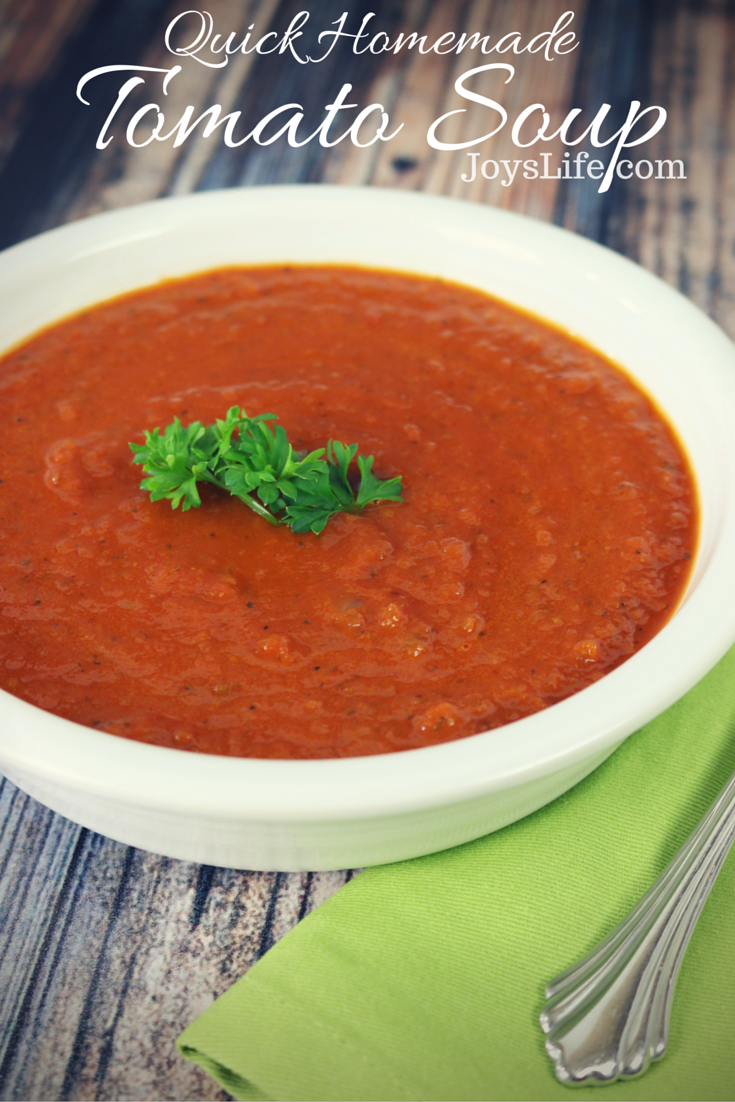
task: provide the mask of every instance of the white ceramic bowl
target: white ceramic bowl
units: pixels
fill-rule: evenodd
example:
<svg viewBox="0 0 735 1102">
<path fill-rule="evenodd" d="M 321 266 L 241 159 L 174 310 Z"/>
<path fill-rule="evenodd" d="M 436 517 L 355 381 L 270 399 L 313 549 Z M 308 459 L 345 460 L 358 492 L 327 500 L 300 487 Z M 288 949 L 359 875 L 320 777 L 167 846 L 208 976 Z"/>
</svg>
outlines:
<svg viewBox="0 0 735 1102">
<path fill-rule="evenodd" d="M 630 733 L 667 707 L 706 673 L 735 639 L 735 351 L 725 336 L 696 308 L 653 276 L 608 250 L 552 226 L 476 205 L 400 192 L 318 186 L 230 190 L 159 201 L 77 222 L 14 247 L 0 256 L 0 348 L 5 349 L 46 324 L 96 302 L 163 279 L 223 265 L 281 262 L 343 262 L 436 275 L 481 288 L 579 335 L 626 369 L 663 408 L 688 450 L 701 498 L 701 539 L 690 586 L 673 619 L 641 652 L 594 685 L 549 709 L 500 729 L 433 747 L 370 757 L 317 761 L 277 761 L 216 757 L 140 744 L 79 726 L 0 691 L 0 768 L 21 788 L 67 817 L 121 841 L 175 857 L 231 867 L 290 870 L 354 867 L 397 860 L 452 846 L 504 826 L 551 800 L 591 771 Z"/>
</svg>

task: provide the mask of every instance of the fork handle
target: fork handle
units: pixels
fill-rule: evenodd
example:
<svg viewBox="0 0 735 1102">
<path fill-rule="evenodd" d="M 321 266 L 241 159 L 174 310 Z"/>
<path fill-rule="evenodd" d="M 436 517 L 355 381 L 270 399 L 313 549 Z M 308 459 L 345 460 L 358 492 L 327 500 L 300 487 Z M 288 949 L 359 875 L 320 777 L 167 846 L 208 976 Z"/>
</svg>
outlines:
<svg viewBox="0 0 735 1102">
<path fill-rule="evenodd" d="M 554 979 L 546 989 L 547 1002 L 540 1019 L 543 1031 L 547 1034 L 546 1047 L 559 1080 L 569 1086 L 604 1084 L 641 1075 L 653 1060 L 661 1059 L 667 1047 L 670 1011 L 678 969 L 702 907 L 735 838 L 735 773 L 692 834 L 645 896 L 614 931 L 587 956 Z"/>
</svg>

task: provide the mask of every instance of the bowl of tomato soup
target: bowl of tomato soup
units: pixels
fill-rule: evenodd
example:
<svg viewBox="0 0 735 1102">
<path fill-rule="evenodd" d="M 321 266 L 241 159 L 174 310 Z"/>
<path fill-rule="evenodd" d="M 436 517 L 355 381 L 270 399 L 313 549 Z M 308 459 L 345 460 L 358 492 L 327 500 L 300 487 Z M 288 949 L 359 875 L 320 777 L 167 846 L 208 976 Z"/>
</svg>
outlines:
<svg viewBox="0 0 735 1102">
<path fill-rule="evenodd" d="M 7 422 L 0 470 L 0 766 L 10 779 L 56 810 L 111 837 L 167 855 L 232 867 L 296 870 L 358 866 L 410 857 L 460 843 L 514 821 L 569 788 L 704 675 L 735 639 L 733 560 L 735 361 L 728 339 L 686 300 L 628 260 L 554 227 L 475 205 L 401 193 L 316 186 L 235 190 L 161 201 L 81 221 L 8 250 L 0 259 L 5 312 L 0 325 L 0 385 Z M 276 415 L 298 456 L 338 439 L 373 457 L 376 477 L 402 479 L 402 497 L 333 516 L 319 534 L 271 524 L 217 487 L 200 485 L 201 507 L 182 511 L 145 493 L 129 445 L 173 422 L 215 424 L 231 408 Z"/>
</svg>

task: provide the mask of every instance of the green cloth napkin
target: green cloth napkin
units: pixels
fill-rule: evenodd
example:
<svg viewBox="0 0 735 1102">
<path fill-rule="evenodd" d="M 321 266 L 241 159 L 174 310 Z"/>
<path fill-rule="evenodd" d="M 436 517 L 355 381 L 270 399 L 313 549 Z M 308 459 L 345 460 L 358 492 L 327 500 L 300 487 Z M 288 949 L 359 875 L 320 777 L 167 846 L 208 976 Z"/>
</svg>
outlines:
<svg viewBox="0 0 735 1102">
<path fill-rule="evenodd" d="M 682 964 L 673 1010 L 668 1054 L 640 1079 L 603 1088 L 566 1089 L 555 1080 L 538 1023 L 545 982 L 589 950 L 617 924 L 657 877 L 735 768 L 735 649 L 686 697 L 634 735 L 593 774 L 555 802 L 512 826 L 456 849 L 363 872 L 291 931 L 179 1037 L 180 1052 L 199 1064 L 238 1100 L 350 1100 L 637 1099 L 732 1100 L 735 1096 L 735 853 L 731 853 L 704 909 Z"/>
</svg>

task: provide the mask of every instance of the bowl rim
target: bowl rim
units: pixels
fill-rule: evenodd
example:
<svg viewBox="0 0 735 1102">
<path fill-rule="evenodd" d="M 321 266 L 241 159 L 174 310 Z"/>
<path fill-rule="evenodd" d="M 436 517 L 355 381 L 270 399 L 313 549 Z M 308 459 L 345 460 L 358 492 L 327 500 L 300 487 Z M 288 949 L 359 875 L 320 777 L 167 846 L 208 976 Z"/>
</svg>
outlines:
<svg viewBox="0 0 735 1102">
<path fill-rule="evenodd" d="M 0 254 L 0 292 L 17 282 L 33 287 L 34 274 L 50 266 L 60 279 L 73 278 L 91 257 L 105 257 L 181 231 L 182 227 L 235 220 L 245 225 L 288 211 L 288 218 L 355 219 L 358 214 L 367 224 L 384 218 L 416 230 L 427 225 L 469 249 L 484 238 L 490 250 L 531 265 L 557 253 L 562 263 L 594 267 L 614 289 L 625 288 L 629 303 L 644 302 L 654 321 L 664 318 L 702 351 L 698 373 L 710 404 L 713 432 L 725 460 L 716 494 L 721 521 L 705 562 L 696 561 L 700 575 L 667 625 L 637 654 L 595 684 L 541 712 L 496 729 L 435 746 L 364 757 L 301 761 L 234 758 L 147 745 L 88 728 L 54 715 L 0 690 L 0 763 L 18 775 L 30 775 L 119 802 L 213 818 L 231 817 L 275 821 L 309 821 L 395 815 L 462 801 L 527 783 L 611 748 L 678 699 L 711 668 L 735 640 L 735 580 L 727 580 L 727 564 L 735 561 L 735 434 L 730 442 L 726 423 L 735 416 L 735 350 L 725 335 L 693 304 L 649 272 L 611 250 L 545 222 L 464 201 L 411 192 L 317 184 L 228 189 L 159 200 L 98 215 L 43 233 Z M 213 267 L 192 264 L 191 273 Z M 3 353 L 19 341 L 3 344 Z"/>
</svg>

